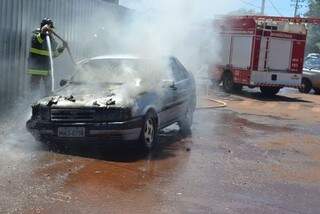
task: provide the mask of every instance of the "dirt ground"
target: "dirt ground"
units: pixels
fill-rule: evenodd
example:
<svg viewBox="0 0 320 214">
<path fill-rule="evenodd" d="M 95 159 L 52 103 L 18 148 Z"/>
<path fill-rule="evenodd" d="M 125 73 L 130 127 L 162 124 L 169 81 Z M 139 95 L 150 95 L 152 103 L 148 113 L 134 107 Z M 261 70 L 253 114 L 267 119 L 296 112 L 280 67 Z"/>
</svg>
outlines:
<svg viewBox="0 0 320 214">
<path fill-rule="evenodd" d="M 275 98 L 265 98 L 252 89 L 236 95 L 229 95 L 217 90 L 210 92 L 210 97 L 226 102 L 226 108 L 196 110 L 192 136 L 183 137 L 175 125 L 161 132 L 160 143 L 156 149 L 149 154 L 138 149 L 134 145 L 125 143 L 121 144 L 89 145 L 75 143 L 68 145 L 66 149 L 49 148 L 35 141 L 25 130 L 24 124 L 29 114 L 1 123 L 0 150 L 0 213 L 215 213 L 241 213 L 245 214 L 268 213 L 319 213 L 320 207 L 320 95 L 308 94 L 301 94 L 294 90 L 285 89 Z M 200 105 L 206 105 L 207 100 Z"/>
</svg>

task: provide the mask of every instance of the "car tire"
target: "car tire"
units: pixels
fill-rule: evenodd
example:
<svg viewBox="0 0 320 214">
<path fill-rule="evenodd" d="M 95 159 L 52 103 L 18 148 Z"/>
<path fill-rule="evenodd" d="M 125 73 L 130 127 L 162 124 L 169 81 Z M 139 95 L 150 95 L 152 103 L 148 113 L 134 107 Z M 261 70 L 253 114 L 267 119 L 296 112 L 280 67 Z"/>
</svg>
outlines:
<svg viewBox="0 0 320 214">
<path fill-rule="evenodd" d="M 314 88 L 315 94 L 320 95 L 320 88 Z"/>
<path fill-rule="evenodd" d="M 234 83 L 233 78 L 233 76 L 231 72 L 225 72 L 223 75 L 222 80 L 223 86 L 223 90 L 228 93 L 236 92 L 240 92 L 242 89 L 242 85 Z"/>
<path fill-rule="evenodd" d="M 279 92 L 281 88 L 279 87 L 274 87 L 262 86 L 261 85 L 260 90 L 262 94 L 262 95 L 267 96 L 269 97 L 274 96 Z"/>
<path fill-rule="evenodd" d="M 301 93 L 305 93 L 307 94 L 311 91 L 312 87 L 312 84 L 309 79 L 305 78 L 303 78 L 302 81 L 301 88 L 300 86 L 299 90 Z"/>
<path fill-rule="evenodd" d="M 157 143 L 158 139 L 158 131 L 157 118 L 156 114 L 152 112 L 148 112 L 145 117 L 144 120 L 143 125 L 140 136 L 139 140 L 139 144 L 145 149 L 146 149 L 150 150 L 154 148 Z"/>
<path fill-rule="evenodd" d="M 178 122 L 179 127 L 182 134 L 191 134 L 191 129 L 193 122 L 193 116 L 195 107 L 191 104 L 189 104 L 189 105 L 186 112 L 184 117 Z"/>
</svg>

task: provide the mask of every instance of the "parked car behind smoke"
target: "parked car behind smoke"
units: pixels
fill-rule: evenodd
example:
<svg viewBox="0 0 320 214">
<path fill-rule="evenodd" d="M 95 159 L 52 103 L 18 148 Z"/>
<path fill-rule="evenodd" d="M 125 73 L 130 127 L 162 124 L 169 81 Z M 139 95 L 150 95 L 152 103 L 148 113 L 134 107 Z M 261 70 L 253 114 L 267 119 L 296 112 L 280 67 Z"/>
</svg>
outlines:
<svg viewBox="0 0 320 214">
<path fill-rule="evenodd" d="M 308 93 L 312 90 L 313 88 L 316 94 L 320 94 L 320 58 L 318 57 L 312 56 L 308 56 L 305 61 L 303 72 L 302 85 L 299 90 L 302 93 Z"/>
<path fill-rule="evenodd" d="M 53 95 L 40 100 L 32 106 L 32 117 L 27 123 L 27 128 L 38 140 L 48 142 L 73 141 L 123 141 L 136 141 L 145 148 L 153 148 L 157 140 L 157 135 L 159 130 L 172 124 L 178 122 L 182 131 L 189 131 L 191 127 L 196 104 L 196 98 L 194 78 L 176 58 L 172 57 L 157 59 L 151 59 L 128 56 L 101 56 L 82 61 L 79 68 L 70 80 L 61 80 L 61 88 Z"/>
</svg>

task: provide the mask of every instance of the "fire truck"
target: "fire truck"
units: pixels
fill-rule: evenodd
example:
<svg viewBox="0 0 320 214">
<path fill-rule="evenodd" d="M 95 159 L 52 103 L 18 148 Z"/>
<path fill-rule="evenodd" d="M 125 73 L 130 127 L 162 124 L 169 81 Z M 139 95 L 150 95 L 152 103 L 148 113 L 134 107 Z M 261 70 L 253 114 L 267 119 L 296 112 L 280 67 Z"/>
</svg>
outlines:
<svg viewBox="0 0 320 214">
<path fill-rule="evenodd" d="M 223 89 L 227 92 L 234 92 L 241 91 L 243 86 L 247 86 L 251 88 L 259 87 L 262 93 L 269 96 L 275 95 L 284 87 L 300 88 L 301 82 L 307 33 L 306 24 L 320 24 L 319 19 L 296 18 L 286 17 L 254 16 L 229 16 L 216 19 L 214 25 L 219 31 L 217 36 L 220 44 L 219 61 L 210 70 L 209 75 L 214 82 L 222 83 Z"/>
</svg>

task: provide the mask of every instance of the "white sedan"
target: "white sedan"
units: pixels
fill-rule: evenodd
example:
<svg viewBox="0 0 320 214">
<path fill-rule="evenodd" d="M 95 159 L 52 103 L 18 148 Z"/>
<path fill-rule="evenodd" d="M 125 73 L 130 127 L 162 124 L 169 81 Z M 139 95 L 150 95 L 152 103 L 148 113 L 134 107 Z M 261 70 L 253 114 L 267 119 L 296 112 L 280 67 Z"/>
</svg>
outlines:
<svg viewBox="0 0 320 214">
<path fill-rule="evenodd" d="M 308 57 L 305 62 L 303 72 L 302 85 L 300 89 L 298 90 L 302 93 L 309 93 L 313 88 L 316 94 L 320 94 L 320 58 L 316 57 Z"/>
</svg>

